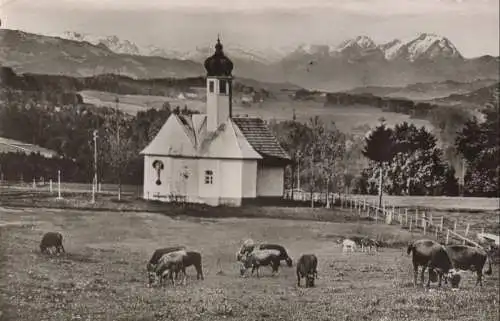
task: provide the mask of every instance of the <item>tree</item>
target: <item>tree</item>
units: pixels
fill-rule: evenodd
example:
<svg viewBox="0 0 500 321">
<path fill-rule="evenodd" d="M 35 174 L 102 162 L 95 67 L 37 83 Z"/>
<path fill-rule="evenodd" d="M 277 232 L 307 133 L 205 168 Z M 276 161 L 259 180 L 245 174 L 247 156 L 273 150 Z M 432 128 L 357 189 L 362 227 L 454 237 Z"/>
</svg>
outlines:
<svg viewBox="0 0 500 321">
<path fill-rule="evenodd" d="M 105 127 L 104 142 L 107 146 L 103 150 L 107 150 L 106 158 L 110 167 L 114 170 L 116 180 L 118 184 L 118 200 L 121 200 L 122 186 L 122 179 L 123 171 L 132 160 L 137 157 L 137 151 L 132 147 L 134 146 L 130 132 L 127 132 L 126 127 L 126 120 L 123 119 L 118 112 L 114 118 L 109 118 L 106 122 Z"/>
<path fill-rule="evenodd" d="M 464 187 L 468 195 L 472 195 L 492 197 L 498 197 L 499 175 L 500 171 L 499 156 L 499 114 L 498 97 L 494 96 L 491 101 L 482 111 L 483 119 L 479 119 L 474 117 L 466 123 L 464 127 L 458 134 L 455 144 L 457 150 L 467 162 L 467 169 Z"/>
<path fill-rule="evenodd" d="M 295 121 L 283 121 L 279 122 L 271 121 L 269 127 L 276 137 L 281 146 L 287 151 L 293 160 L 293 165 L 286 171 L 292 174 L 286 176 L 286 185 L 291 188 L 293 188 L 294 182 L 294 178 L 300 177 L 305 170 L 306 166 L 305 167 L 307 156 L 307 145 L 313 140 L 311 128 L 305 124 Z"/>
<path fill-rule="evenodd" d="M 383 207 L 382 206 L 382 197 L 383 179 L 383 175 L 384 165 L 391 161 L 394 156 L 394 143 L 392 135 L 392 131 L 390 128 L 386 128 L 385 124 L 383 122 L 373 130 L 365 140 L 365 148 L 363 151 L 363 155 L 369 159 L 377 163 L 379 170 L 379 208 Z"/>
</svg>

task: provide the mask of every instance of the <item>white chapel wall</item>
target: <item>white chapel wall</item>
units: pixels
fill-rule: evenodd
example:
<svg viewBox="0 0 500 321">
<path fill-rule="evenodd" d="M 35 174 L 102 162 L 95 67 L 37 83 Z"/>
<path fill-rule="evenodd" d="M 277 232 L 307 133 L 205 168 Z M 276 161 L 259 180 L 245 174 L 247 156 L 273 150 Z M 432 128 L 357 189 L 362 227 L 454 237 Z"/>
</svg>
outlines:
<svg viewBox="0 0 500 321">
<path fill-rule="evenodd" d="M 242 198 L 255 198 L 257 195 L 257 160 L 244 160 L 242 163 Z"/>
<path fill-rule="evenodd" d="M 284 167 L 279 167 L 263 166 L 261 165 L 257 167 L 257 196 L 270 197 L 279 197 L 283 196 L 284 182 Z"/>
<path fill-rule="evenodd" d="M 167 195 L 169 192 L 169 188 L 167 182 L 167 170 L 169 167 L 169 157 L 163 156 L 154 156 L 144 155 L 144 170 L 143 193 L 143 197 L 146 199 L 158 199 L 157 195 Z M 159 177 L 157 170 L 153 167 L 153 163 L 157 160 L 163 162 L 163 170 L 160 170 Z M 157 186 L 156 182 L 159 178 L 161 184 Z"/>
</svg>

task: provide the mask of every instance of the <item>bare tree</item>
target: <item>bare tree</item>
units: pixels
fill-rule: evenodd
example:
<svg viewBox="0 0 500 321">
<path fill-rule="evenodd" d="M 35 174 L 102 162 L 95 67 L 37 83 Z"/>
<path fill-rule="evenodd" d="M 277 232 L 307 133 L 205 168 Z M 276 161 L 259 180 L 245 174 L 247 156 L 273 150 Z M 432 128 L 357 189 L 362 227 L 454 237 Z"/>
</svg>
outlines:
<svg viewBox="0 0 500 321">
<path fill-rule="evenodd" d="M 108 163 L 113 170 L 118 184 L 118 200 L 121 200 L 122 188 L 122 178 L 123 172 L 128 163 L 136 156 L 130 135 L 127 134 L 126 121 L 117 114 L 116 116 L 108 120 L 105 125 L 105 135 L 104 139 L 107 145 L 107 155 L 106 159 Z"/>
</svg>

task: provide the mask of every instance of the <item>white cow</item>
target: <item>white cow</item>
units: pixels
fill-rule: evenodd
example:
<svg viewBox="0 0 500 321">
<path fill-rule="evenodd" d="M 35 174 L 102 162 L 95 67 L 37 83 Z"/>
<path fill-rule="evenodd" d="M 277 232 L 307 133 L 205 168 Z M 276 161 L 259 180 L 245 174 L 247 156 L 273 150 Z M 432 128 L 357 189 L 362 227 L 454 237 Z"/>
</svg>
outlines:
<svg viewBox="0 0 500 321">
<path fill-rule="evenodd" d="M 344 239 L 342 242 L 342 252 L 346 253 L 349 249 L 352 252 L 354 252 L 357 246 L 355 241 L 348 239 Z"/>
</svg>

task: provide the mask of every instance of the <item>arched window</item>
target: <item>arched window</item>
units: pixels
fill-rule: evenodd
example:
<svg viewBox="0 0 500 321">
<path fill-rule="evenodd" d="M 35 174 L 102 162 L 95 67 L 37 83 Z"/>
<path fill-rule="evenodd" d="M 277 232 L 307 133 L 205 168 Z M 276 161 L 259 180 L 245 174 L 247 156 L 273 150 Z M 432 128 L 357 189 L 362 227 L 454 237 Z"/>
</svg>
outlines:
<svg viewBox="0 0 500 321">
<path fill-rule="evenodd" d="M 227 81 L 225 80 L 220 80 L 219 85 L 219 92 L 222 94 L 227 94 Z"/>
</svg>

